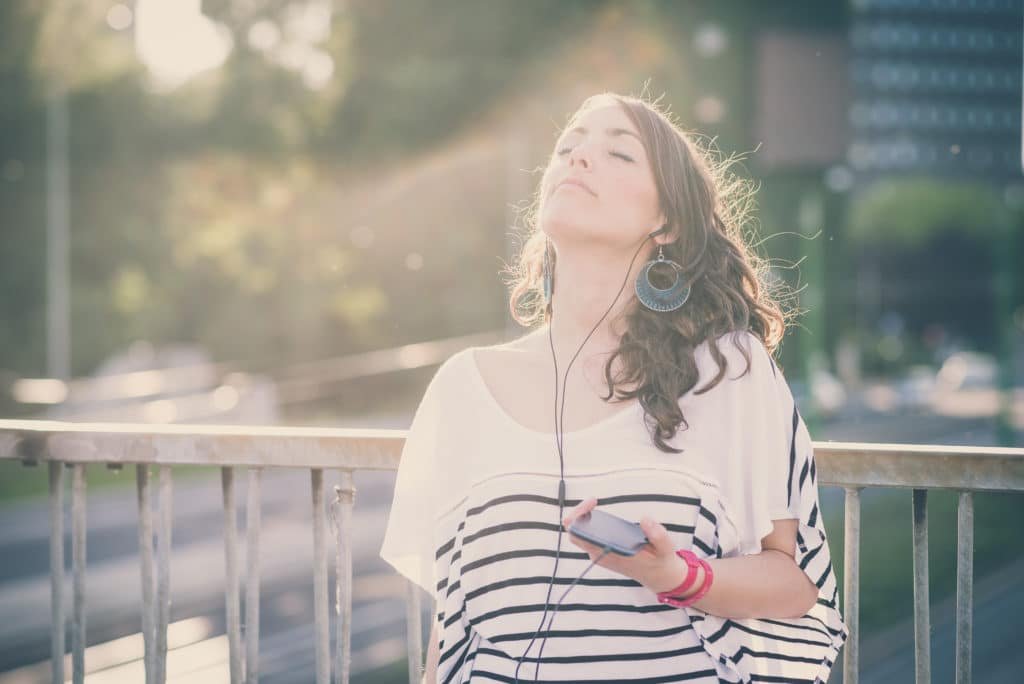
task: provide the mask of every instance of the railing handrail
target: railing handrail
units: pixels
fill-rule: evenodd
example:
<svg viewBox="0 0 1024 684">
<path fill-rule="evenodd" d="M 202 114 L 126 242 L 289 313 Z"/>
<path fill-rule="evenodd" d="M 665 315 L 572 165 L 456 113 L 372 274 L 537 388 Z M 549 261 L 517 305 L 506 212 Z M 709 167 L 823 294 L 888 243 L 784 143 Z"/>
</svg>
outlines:
<svg viewBox="0 0 1024 684">
<path fill-rule="evenodd" d="M 313 518 L 316 681 L 329 684 L 332 668 L 337 682 L 348 684 L 351 657 L 352 571 L 351 538 L 354 470 L 397 470 L 407 431 L 397 429 L 93 423 L 0 419 L 0 459 L 50 463 L 51 672 L 54 683 L 64 682 L 64 546 L 63 465 L 71 466 L 72 607 L 71 632 L 73 681 L 84 681 L 86 536 L 86 464 L 136 465 L 146 682 L 163 682 L 166 673 L 171 525 L 171 465 L 202 465 L 220 468 L 225 521 L 225 602 L 231 681 L 235 684 L 258 679 L 260 500 L 262 471 L 266 466 L 310 469 Z M 859 668 L 860 490 L 867 487 L 911 488 L 912 492 L 915 649 L 915 681 L 930 682 L 930 617 L 929 612 L 927 492 L 932 489 L 957 490 L 957 605 L 955 665 L 957 682 L 971 681 L 973 588 L 973 491 L 1024 492 L 1024 452 L 1022 448 L 843 442 L 812 442 L 817 482 L 844 488 L 844 617 L 850 633 L 843 652 L 843 681 L 856 684 Z M 328 622 L 327 499 L 324 470 L 341 471 L 341 481 L 331 505 L 337 512 L 334 616 L 341 636 L 331 659 Z M 238 467 L 248 467 L 246 542 L 245 651 L 242 643 L 239 546 L 236 517 L 235 474 Z M 406 612 L 410 684 L 417 684 L 422 660 L 420 590 L 407 581 Z M 153 519 L 149 466 L 158 465 L 159 521 Z"/>
<path fill-rule="evenodd" d="M 0 459 L 81 463 L 323 468 L 353 470 L 396 470 L 406 434 L 405 429 L 227 425 L 87 423 L 27 420 L 0 420 Z M 1024 448 L 1010 447 L 815 441 L 813 445 L 819 481 L 825 486 L 921 488 L 1003 492 L 1024 491 Z"/>
<path fill-rule="evenodd" d="M 396 470 L 407 431 L 402 429 L 170 424 L 166 425 L 0 420 L 0 459 L 73 463 L 234 466 L 315 468 L 357 470 Z"/>
</svg>

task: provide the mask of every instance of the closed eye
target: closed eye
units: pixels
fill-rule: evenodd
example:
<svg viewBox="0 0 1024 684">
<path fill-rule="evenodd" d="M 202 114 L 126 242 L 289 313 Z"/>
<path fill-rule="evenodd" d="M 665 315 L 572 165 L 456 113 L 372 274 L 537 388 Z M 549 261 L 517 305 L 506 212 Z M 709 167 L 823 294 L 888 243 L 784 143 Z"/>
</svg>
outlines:
<svg viewBox="0 0 1024 684">
<path fill-rule="evenodd" d="M 613 151 L 614 152 L 610 152 L 611 156 L 615 156 L 620 158 L 628 162 L 633 162 L 634 160 L 630 157 L 622 153 Z M 567 154 L 572 148 L 567 147 L 559 150 L 557 154 L 561 156 Z"/>
</svg>

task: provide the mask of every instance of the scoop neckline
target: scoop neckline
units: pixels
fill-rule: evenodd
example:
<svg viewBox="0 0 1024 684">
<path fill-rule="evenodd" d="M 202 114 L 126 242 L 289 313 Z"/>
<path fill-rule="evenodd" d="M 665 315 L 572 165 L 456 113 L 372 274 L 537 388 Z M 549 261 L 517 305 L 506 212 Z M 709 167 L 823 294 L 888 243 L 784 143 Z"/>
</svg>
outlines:
<svg viewBox="0 0 1024 684">
<path fill-rule="evenodd" d="M 502 420 L 521 431 L 543 438 L 550 439 L 555 437 L 555 432 L 538 430 L 527 426 L 523 424 L 509 414 L 494 396 L 485 381 L 477 363 L 475 353 L 480 347 L 467 348 L 468 364 L 475 383 L 486 400 L 496 412 L 501 416 Z M 622 409 L 587 426 L 570 431 L 562 431 L 562 437 L 583 435 L 591 432 L 621 418 L 626 414 L 634 413 L 640 406 L 639 401 L 633 400 L 628 408 Z"/>
</svg>

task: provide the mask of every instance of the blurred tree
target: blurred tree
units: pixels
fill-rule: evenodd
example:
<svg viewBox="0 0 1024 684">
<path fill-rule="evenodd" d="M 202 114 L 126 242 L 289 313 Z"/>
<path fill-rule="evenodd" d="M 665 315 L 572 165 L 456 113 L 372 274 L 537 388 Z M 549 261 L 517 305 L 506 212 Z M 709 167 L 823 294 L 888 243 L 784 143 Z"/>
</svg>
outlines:
<svg viewBox="0 0 1024 684">
<path fill-rule="evenodd" d="M 67 88 L 70 116 L 72 373 L 84 374 L 106 355 L 135 339 L 195 341 L 209 346 L 215 356 L 281 362 L 481 327 L 479 313 L 493 306 L 495 292 L 460 289 L 449 283 L 453 258 L 471 262 L 492 278 L 497 264 L 472 258 L 472 249 L 501 253 L 478 238 L 490 234 L 501 245 L 502 188 L 493 187 L 490 225 L 466 226 L 441 243 L 417 225 L 424 209 L 445 195 L 432 188 L 401 226 L 401 236 L 382 233 L 364 198 L 340 192 L 340 184 L 358 186 L 361 180 L 387 177 L 389 167 L 428 147 L 441 147 L 486 110 L 523 69 L 559 45 L 566 24 L 579 30 L 602 3 L 506 3 L 350 2 L 343 7 L 321 0 L 204 2 L 204 12 L 230 35 L 232 50 L 222 68 L 201 73 L 172 90 L 159 87 L 137 58 L 129 4 L 22 0 L 0 8 L 0 71 L 7 93 L 0 106 L 1 222 L 5 246 L 0 262 L 0 365 L 25 376 L 43 373 L 45 282 L 43 112 L 49 87 L 58 82 Z M 424 290 L 460 292 L 452 302 L 474 318 L 427 314 L 420 305 Z M 359 246 L 367 231 L 375 233 L 378 247 Z M 335 195 L 347 196 L 348 204 L 339 208 Z M 458 211 L 450 219 L 466 222 Z"/>
<path fill-rule="evenodd" d="M 47 89 L 57 80 L 68 85 L 71 128 L 72 372 L 86 373 L 108 354 L 137 338 L 193 341 L 207 346 L 216 358 L 252 359 L 268 365 L 502 325 L 498 256 L 505 256 L 506 203 L 527 198 L 508 196 L 504 145 L 480 143 L 501 136 L 495 122 L 506 106 L 508 120 L 524 119 L 535 100 L 557 101 L 558 114 L 579 89 L 640 82 L 649 74 L 671 93 L 685 124 L 722 131 L 722 148 L 742 145 L 750 89 L 743 78 L 748 30 L 755 23 L 744 3 L 700 4 L 697 9 L 651 0 L 633 5 L 603 2 L 368 0 L 203 0 L 204 20 L 232 46 L 223 64 L 169 88 L 140 61 L 135 22 L 145 3 L 95 3 L 84 0 L 17 0 L 0 8 L 0 70 L 10 96 L 0 101 L 0 218 L 5 244 L 0 263 L 0 365 L 25 375 L 43 372 L 43 111 Z M 728 48 L 716 57 L 696 55 L 694 31 L 709 17 L 725 26 Z M 728 84 L 723 120 L 700 119 L 716 110 L 696 103 L 717 84 Z M 176 28 L 164 25 L 160 37 L 173 47 Z M 465 287 L 466 282 L 493 283 L 493 288 Z M 190 35 L 183 35 L 181 50 L 191 49 Z"/>
<path fill-rule="evenodd" d="M 917 340 L 927 326 L 941 323 L 949 332 L 961 335 L 980 349 L 995 349 L 999 324 L 994 300 L 995 246 L 1003 244 L 1013 219 L 1001 197 L 988 185 L 927 178 L 889 179 L 852 198 L 847 235 L 848 244 L 857 251 L 861 282 L 869 284 L 866 301 L 862 302 L 863 330 L 870 337 L 880 317 L 886 312 L 896 312 L 903 318 L 906 337 L 903 342 L 910 352 L 918 347 Z M 927 360 L 906 354 L 901 358 L 889 358 L 889 366 Z"/>
<path fill-rule="evenodd" d="M 872 245 L 898 247 L 920 247 L 941 233 L 962 233 L 972 241 L 986 243 L 1001 233 L 1009 217 L 1001 200 L 992 187 L 980 184 L 925 178 L 892 179 L 876 184 L 852 203 L 848 233 L 851 244 L 859 246 Z"/>
<path fill-rule="evenodd" d="M 528 63 L 544 63 L 568 36 L 585 30 L 590 18 L 606 3 L 583 0 L 568 0 L 556 3 L 534 0 L 510 3 L 499 0 L 485 0 L 469 3 L 452 0 L 357 0 L 349 4 L 353 25 L 351 94 L 337 111 L 321 142 L 345 155 L 386 159 L 445 141 L 491 108 L 491 102 L 502 97 Z"/>
</svg>

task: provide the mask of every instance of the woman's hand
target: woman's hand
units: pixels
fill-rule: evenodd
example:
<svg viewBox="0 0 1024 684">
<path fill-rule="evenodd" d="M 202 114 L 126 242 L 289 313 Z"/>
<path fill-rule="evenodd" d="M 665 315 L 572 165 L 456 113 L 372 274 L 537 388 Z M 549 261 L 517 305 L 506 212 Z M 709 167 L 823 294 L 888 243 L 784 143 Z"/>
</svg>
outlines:
<svg viewBox="0 0 1024 684">
<path fill-rule="evenodd" d="M 633 579 L 656 593 L 673 589 L 683 581 L 687 571 L 685 562 L 677 556 L 665 526 L 645 515 L 640 522 L 640 526 L 649 542 L 631 558 L 611 552 L 605 555 L 597 564 Z M 578 517 L 590 512 L 597 504 L 597 498 L 584 499 L 563 518 L 563 526 L 566 531 Z M 572 543 L 585 550 L 592 561 L 600 557 L 604 551 L 603 547 L 592 544 L 569 533 Z"/>
</svg>

